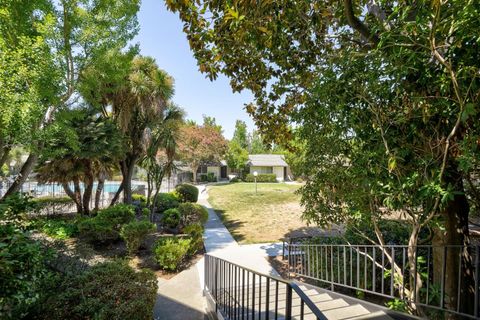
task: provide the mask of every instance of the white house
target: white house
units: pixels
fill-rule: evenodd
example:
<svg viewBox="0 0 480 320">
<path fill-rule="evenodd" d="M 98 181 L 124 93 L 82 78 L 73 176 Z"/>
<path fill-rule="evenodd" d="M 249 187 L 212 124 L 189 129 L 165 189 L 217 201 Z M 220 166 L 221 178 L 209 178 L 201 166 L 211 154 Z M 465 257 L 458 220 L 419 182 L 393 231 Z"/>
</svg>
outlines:
<svg viewBox="0 0 480 320">
<path fill-rule="evenodd" d="M 277 181 L 281 181 L 290 180 L 291 174 L 290 169 L 285 160 L 283 155 L 273 154 L 257 154 L 255 155 L 249 155 L 248 158 L 247 165 L 249 173 L 253 174 L 255 171 L 259 174 L 275 174 Z M 211 161 L 203 163 L 198 169 L 197 174 L 198 177 L 203 174 L 213 173 L 217 179 L 222 180 L 228 179 L 230 177 L 235 176 L 235 171 L 228 167 L 226 161 L 222 160 L 223 161 Z"/>
</svg>

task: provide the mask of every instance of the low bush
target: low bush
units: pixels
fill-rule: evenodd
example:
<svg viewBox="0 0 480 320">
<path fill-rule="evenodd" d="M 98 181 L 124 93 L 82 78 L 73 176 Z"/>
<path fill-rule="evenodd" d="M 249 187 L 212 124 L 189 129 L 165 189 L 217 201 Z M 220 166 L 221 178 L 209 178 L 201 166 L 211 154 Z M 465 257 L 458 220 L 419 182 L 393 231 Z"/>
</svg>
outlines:
<svg viewBox="0 0 480 320">
<path fill-rule="evenodd" d="M 179 226 L 181 219 L 181 215 L 179 210 L 175 208 L 171 208 L 173 209 L 169 209 L 164 212 L 162 217 L 162 221 L 164 225 L 170 228 L 176 228 Z"/>
<path fill-rule="evenodd" d="M 132 194 L 132 199 L 133 203 L 135 203 L 142 207 L 145 207 L 147 202 L 147 197 L 143 195 L 139 194 Z"/>
<path fill-rule="evenodd" d="M 78 223 L 85 219 L 79 218 L 74 219 L 56 218 L 41 219 L 37 220 L 34 224 L 35 228 L 53 238 L 58 239 L 67 239 L 72 237 L 78 234 Z"/>
<path fill-rule="evenodd" d="M 214 173 L 212 172 L 211 172 L 207 174 L 207 181 L 210 182 L 217 182 L 217 179 Z"/>
<path fill-rule="evenodd" d="M 156 200 L 156 207 L 158 212 L 162 213 L 169 209 L 176 208 L 178 207 L 180 201 L 176 194 L 172 193 L 159 193 Z"/>
<path fill-rule="evenodd" d="M 46 265 L 46 261 L 47 257 L 39 243 L 30 240 L 24 232 L 18 229 L 11 224 L 0 224 L 0 319 L 20 319 L 26 317 L 30 310 L 42 297 L 43 293 L 41 288 L 43 281 L 50 277 L 50 272 Z"/>
<path fill-rule="evenodd" d="M 259 182 L 277 182 L 275 174 L 258 174 L 256 178 L 256 181 Z M 247 174 L 245 178 L 245 182 L 255 182 L 255 176 L 252 174 Z"/>
<path fill-rule="evenodd" d="M 99 264 L 78 275 L 66 278 L 55 294 L 45 301 L 40 318 L 47 319 L 137 319 L 151 319 L 156 298 L 157 288 L 157 280 L 153 272 L 145 270 L 136 273 L 126 262 L 115 261 Z"/>
<path fill-rule="evenodd" d="M 118 204 L 113 206 L 100 210 L 95 218 L 104 219 L 111 223 L 117 230 L 120 230 L 121 225 L 131 222 L 135 219 L 135 210 L 133 206 L 124 204 Z"/>
<path fill-rule="evenodd" d="M 36 205 L 36 211 L 40 211 L 45 210 L 49 213 L 53 213 L 57 211 L 65 210 L 66 209 L 72 205 L 74 205 L 74 200 L 69 197 L 41 197 L 33 199 L 33 201 Z"/>
<path fill-rule="evenodd" d="M 182 226 L 186 226 L 193 223 L 197 223 L 204 224 L 208 219 L 208 211 L 202 206 L 198 204 L 190 203 L 183 203 L 179 205 L 178 210 L 180 213 L 180 217 Z"/>
<path fill-rule="evenodd" d="M 202 225 L 198 223 L 192 223 L 194 224 L 187 225 L 183 230 L 184 233 L 188 234 L 191 238 L 191 243 L 189 253 L 190 255 L 193 254 L 199 250 L 203 248 L 203 233 L 204 229 Z"/>
<path fill-rule="evenodd" d="M 198 189 L 194 186 L 190 184 L 180 184 L 176 186 L 175 190 L 178 195 L 181 202 L 197 202 L 199 193 Z"/>
<path fill-rule="evenodd" d="M 130 254 L 134 254 L 140 247 L 148 234 L 153 233 L 156 229 L 154 224 L 147 221 L 134 221 L 125 225 L 121 228 L 120 235 L 126 243 L 127 249 Z"/>
<path fill-rule="evenodd" d="M 202 174 L 198 177 L 200 177 L 200 182 L 208 182 L 208 178 L 207 174 Z"/>
<path fill-rule="evenodd" d="M 114 241 L 119 239 L 119 232 L 111 222 L 105 219 L 97 217 L 86 219 L 82 221 L 78 224 L 78 229 L 80 236 L 89 242 L 98 242 L 102 243 Z"/>
<path fill-rule="evenodd" d="M 234 183 L 239 182 L 242 180 L 238 177 L 234 177 L 232 178 L 231 178 L 229 182 Z"/>
<path fill-rule="evenodd" d="M 158 240 L 155 246 L 154 250 L 155 258 L 160 267 L 166 270 L 173 271 L 177 270 L 178 268 L 188 255 L 190 251 L 191 239 L 181 238 L 169 237 L 167 238 L 163 238 Z"/>
</svg>

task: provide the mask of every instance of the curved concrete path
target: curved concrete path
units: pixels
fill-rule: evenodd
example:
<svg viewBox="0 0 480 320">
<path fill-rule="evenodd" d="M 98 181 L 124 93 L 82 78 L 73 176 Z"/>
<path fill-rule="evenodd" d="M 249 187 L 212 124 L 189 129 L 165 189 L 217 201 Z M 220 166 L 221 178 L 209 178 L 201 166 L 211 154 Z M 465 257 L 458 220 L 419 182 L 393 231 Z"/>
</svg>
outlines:
<svg viewBox="0 0 480 320">
<path fill-rule="evenodd" d="M 206 301 L 203 295 L 204 279 L 204 259 L 202 258 L 194 265 L 168 280 L 158 279 L 158 286 L 157 298 L 154 310 L 154 319 L 163 320 L 204 320 L 206 316 Z M 282 243 L 239 245 L 231 235 L 209 203 L 205 185 L 199 185 L 199 198 L 198 203 L 207 208 L 209 215 L 208 220 L 205 225 L 204 242 L 206 253 L 219 257 L 265 274 L 278 275 L 277 271 L 270 265 L 266 258 L 268 256 L 275 256 L 281 253 Z"/>
</svg>

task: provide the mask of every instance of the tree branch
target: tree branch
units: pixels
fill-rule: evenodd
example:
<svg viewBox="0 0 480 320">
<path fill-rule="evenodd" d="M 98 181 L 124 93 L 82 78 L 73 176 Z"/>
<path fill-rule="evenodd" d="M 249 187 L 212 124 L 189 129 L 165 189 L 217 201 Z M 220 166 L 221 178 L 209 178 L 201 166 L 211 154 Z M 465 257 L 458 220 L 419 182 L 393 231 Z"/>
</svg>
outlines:
<svg viewBox="0 0 480 320">
<path fill-rule="evenodd" d="M 375 45 L 378 45 L 379 41 L 380 41 L 378 36 L 370 31 L 367 26 L 363 23 L 356 17 L 354 13 L 352 1 L 350 0 L 344 0 L 345 13 L 347 20 L 348 24 L 355 30 L 357 31 L 364 37 L 368 40 Z"/>
</svg>

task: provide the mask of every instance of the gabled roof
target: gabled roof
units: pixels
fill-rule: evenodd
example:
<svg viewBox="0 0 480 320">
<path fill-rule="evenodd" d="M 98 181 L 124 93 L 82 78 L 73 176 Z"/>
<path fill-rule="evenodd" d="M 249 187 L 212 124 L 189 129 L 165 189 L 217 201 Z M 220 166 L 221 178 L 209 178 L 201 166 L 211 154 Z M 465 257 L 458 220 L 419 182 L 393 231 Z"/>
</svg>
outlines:
<svg viewBox="0 0 480 320">
<path fill-rule="evenodd" d="M 248 158 L 249 159 L 247 164 L 250 166 L 273 166 L 288 167 L 288 165 L 285 161 L 283 155 L 273 154 L 258 154 L 254 155 L 249 155 Z"/>
</svg>

